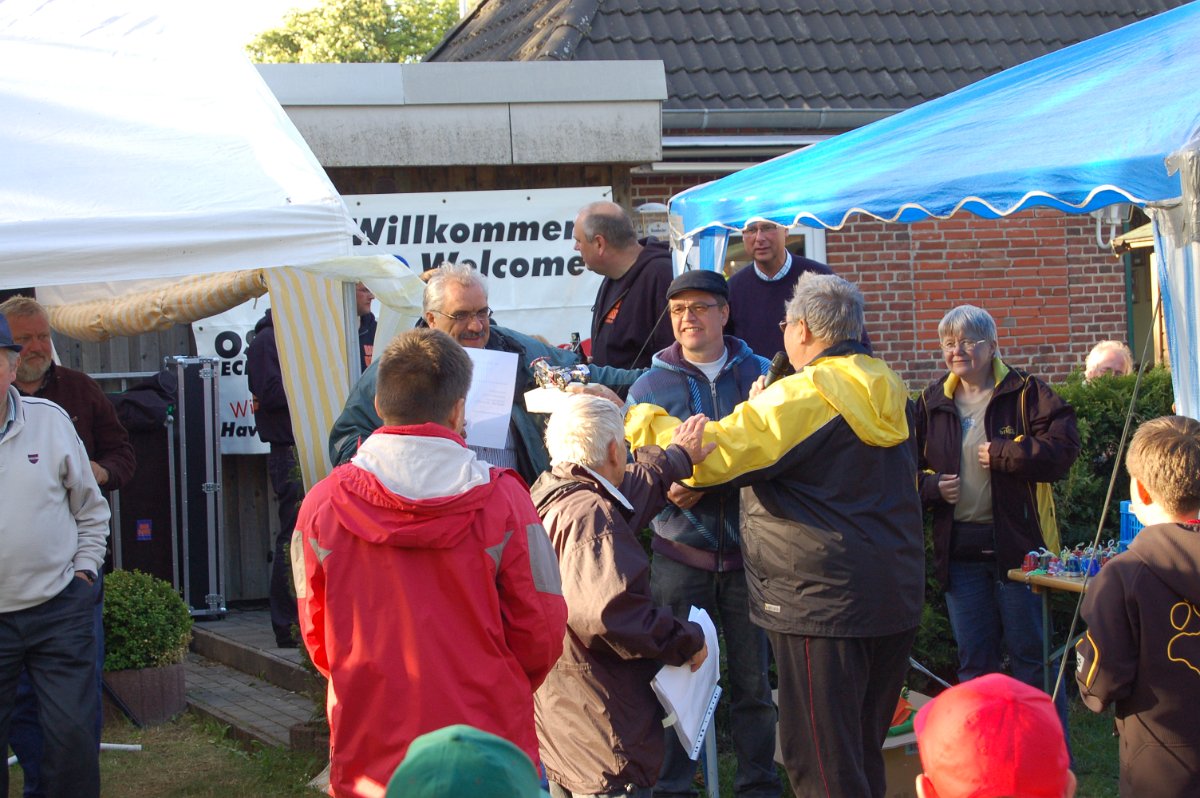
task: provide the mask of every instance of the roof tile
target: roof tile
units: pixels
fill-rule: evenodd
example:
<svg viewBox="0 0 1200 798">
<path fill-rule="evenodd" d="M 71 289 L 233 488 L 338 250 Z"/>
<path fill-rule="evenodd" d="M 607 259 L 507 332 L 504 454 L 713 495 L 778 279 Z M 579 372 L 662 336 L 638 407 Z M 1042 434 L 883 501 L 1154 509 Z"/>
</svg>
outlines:
<svg viewBox="0 0 1200 798">
<path fill-rule="evenodd" d="M 1003 69 L 1182 4 L 1184 0 L 839 0 L 839 4 L 797 4 L 795 0 L 483 0 L 426 58 L 431 61 L 575 59 L 579 60 L 660 59 L 667 65 L 668 108 L 860 108 L 903 108 L 940 96 Z"/>
</svg>

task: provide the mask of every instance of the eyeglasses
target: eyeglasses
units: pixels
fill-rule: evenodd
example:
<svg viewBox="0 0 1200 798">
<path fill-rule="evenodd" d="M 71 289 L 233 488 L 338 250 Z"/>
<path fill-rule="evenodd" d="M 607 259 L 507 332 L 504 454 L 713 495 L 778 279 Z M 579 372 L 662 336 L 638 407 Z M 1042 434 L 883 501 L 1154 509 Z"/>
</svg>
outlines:
<svg viewBox="0 0 1200 798">
<path fill-rule="evenodd" d="M 940 347 L 944 352 L 949 353 L 956 351 L 960 348 L 967 354 L 971 354 L 980 346 L 989 343 L 985 340 L 961 340 L 959 341 L 945 341 L 941 342 Z"/>
<path fill-rule="evenodd" d="M 743 228 L 741 231 L 743 238 L 756 236 L 770 233 L 780 228 L 780 225 L 765 223 L 763 224 L 753 225 Z"/>
<path fill-rule="evenodd" d="M 708 304 L 702 303 L 694 303 L 690 304 L 670 305 L 669 310 L 671 316 L 678 318 L 683 317 L 685 313 L 690 312 L 697 317 L 703 317 L 707 315 L 708 311 L 712 308 L 718 307 L 722 303 L 712 303 Z"/>
<path fill-rule="evenodd" d="M 490 307 L 486 307 L 477 311 L 462 311 L 452 314 L 448 314 L 438 310 L 431 311 L 449 319 L 456 323 L 469 323 L 472 321 L 477 321 L 481 324 L 489 323 L 494 313 Z"/>
<path fill-rule="evenodd" d="M 786 320 L 778 322 L 779 327 L 781 331 L 786 332 L 787 327 L 791 324 L 797 320 Z"/>
</svg>

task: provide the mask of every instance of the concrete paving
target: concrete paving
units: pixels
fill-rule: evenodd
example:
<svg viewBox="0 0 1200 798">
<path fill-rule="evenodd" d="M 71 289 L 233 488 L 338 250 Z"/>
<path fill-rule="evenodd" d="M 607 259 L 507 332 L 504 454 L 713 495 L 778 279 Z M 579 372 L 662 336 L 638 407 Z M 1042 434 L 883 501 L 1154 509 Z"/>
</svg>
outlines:
<svg viewBox="0 0 1200 798">
<path fill-rule="evenodd" d="M 192 650 L 185 664 L 187 697 L 190 709 L 228 726 L 230 736 L 243 742 L 286 748 L 291 746 L 290 727 L 313 720 L 321 710 L 316 699 L 322 689 L 320 680 L 300 665 L 301 653 L 298 649 L 281 649 L 276 647 L 267 609 L 231 610 L 224 619 L 199 621 L 194 625 Z"/>
</svg>

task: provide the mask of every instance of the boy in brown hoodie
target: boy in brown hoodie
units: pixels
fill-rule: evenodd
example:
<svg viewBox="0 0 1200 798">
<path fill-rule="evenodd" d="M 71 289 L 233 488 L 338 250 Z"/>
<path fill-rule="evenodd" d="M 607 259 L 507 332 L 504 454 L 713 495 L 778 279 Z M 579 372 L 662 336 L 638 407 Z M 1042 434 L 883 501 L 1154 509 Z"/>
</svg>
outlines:
<svg viewBox="0 0 1200 798">
<path fill-rule="evenodd" d="M 1167 416 L 1144 423 L 1134 435 L 1126 461 L 1131 478 L 1131 507 L 1144 526 L 1127 552 L 1112 560 L 1090 584 L 1081 611 L 1089 629 L 1077 646 L 1077 679 L 1085 705 L 1097 713 L 1113 703 L 1120 737 L 1120 796 L 1200 796 L 1200 726 L 1194 717 L 1200 702 L 1200 519 L 1200 422 L 1184 416 Z"/>
</svg>

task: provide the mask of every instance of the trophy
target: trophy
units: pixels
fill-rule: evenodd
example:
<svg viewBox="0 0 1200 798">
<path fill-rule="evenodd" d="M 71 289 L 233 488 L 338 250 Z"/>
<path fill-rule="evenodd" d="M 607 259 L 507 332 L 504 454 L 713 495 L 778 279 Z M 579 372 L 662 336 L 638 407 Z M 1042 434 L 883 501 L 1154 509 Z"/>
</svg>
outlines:
<svg viewBox="0 0 1200 798">
<path fill-rule="evenodd" d="M 581 363 L 570 366 L 555 366 L 545 357 L 540 357 L 530 363 L 536 384 L 543 388 L 556 388 L 560 390 L 565 390 L 570 383 L 586 384 L 590 382 L 590 370 L 588 365 Z"/>
</svg>

